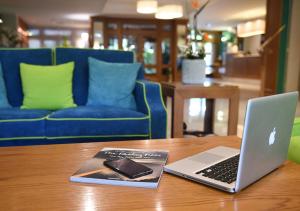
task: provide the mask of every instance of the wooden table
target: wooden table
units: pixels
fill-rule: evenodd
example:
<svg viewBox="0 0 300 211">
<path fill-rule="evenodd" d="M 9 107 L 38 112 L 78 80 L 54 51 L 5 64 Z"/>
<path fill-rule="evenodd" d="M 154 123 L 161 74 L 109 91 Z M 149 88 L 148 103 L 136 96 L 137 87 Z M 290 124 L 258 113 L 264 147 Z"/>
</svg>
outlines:
<svg viewBox="0 0 300 211">
<path fill-rule="evenodd" d="M 180 82 L 171 83 L 161 82 L 163 94 L 165 102 L 167 97 L 172 97 L 172 113 L 171 136 L 173 138 L 183 138 L 183 124 L 184 102 L 185 99 L 194 98 L 202 98 L 211 99 L 224 98 L 229 100 L 228 130 L 228 135 L 236 135 L 237 133 L 238 114 L 239 106 L 239 88 L 236 86 L 223 86 L 216 84 L 212 84 L 204 85 L 206 84 L 189 85 L 183 84 Z M 207 106 L 207 109 L 209 109 L 209 112 L 213 112 L 211 108 Z M 211 121 L 211 117 L 208 117 L 210 123 Z M 207 120 L 205 123 L 207 124 Z"/>
<path fill-rule="evenodd" d="M 6 211 L 11 210 L 117 210 L 132 210 L 136 209 L 143 210 L 270 210 L 291 209 L 300 210 L 300 165 L 291 162 L 287 162 L 277 170 L 237 194 L 230 194 L 187 180 L 165 173 L 162 176 L 159 187 L 155 189 L 76 183 L 69 182 L 69 176 L 75 172 L 85 160 L 89 159 L 104 147 L 122 147 L 148 149 L 169 149 L 169 163 L 218 145 L 222 145 L 239 148 L 240 142 L 236 136 L 231 137 L 210 137 L 204 138 L 134 141 L 54 145 L 0 148 L 0 210 Z"/>
</svg>

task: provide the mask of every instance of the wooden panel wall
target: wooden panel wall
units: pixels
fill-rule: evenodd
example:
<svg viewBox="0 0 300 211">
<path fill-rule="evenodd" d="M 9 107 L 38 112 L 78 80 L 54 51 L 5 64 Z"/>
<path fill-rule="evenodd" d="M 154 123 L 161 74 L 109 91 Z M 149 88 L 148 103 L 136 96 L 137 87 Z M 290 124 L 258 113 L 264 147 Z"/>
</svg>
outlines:
<svg viewBox="0 0 300 211">
<path fill-rule="evenodd" d="M 226 70 L 225 75 L 231 77 L 245 78 L 256 79 L 260 79 L 261 77 L 261 57 L 259 56 L 239 56 L 235 54 L 227 54 L 226 57 Z"/>
<path fill-rule="evenodd" d="M 156 42 L 156 64 L 145 64 L 145 67 L 150 68 L 156 68 L 157 72 L 156 74 L 145 74 L 145 77 L 150 80 L 157 81 L 167 81 L 171 79 L 174 81 L 181 80 L 181 72 L 177 70 L 177 56 L 178 52 L 177 45 L 177 25 L 183 25 L 187 28 L 187 20 L 183 19 L 166 20 L 134 18 L 107 17 L 105 16 L 92 16 L 91 19 L 90 31 L 89 44 L 92 48 L 94 40 L 93 36 L 94 26 L 93 22 L 103 22 L 104 46 L 107 49 L 109 42 L 109 37 L 116 36 L 118 39 L 118 43 L 119 49 L 122 49 L 122 39 L 123 35 L 133 35 L 137 40 L 139 48 L 137 54 L 137 61 L 143 62 L 143 51 L 142 47 L 145 38 L 149 37 L 153 38 Z M 161 45 L 162 41 L 167 38 L 170 39 L 170 60 L 169 64 L 163 64 L 162 57 L 162 49 Z M 125 24 L 149 24 L 157 26 L 155 30 L 151 29 L 124 29 L 123 26 Z M 110 29 L 108 26 L 109 23 L 113 23 L 117 24 L 117 29 Z M 164 30 L 162 26 L 168 25 L 172 26 L 171 27 L 170 31 Z M 170 68 L 172 75 L 166 75 L 163 71 Z"/>
</svg>

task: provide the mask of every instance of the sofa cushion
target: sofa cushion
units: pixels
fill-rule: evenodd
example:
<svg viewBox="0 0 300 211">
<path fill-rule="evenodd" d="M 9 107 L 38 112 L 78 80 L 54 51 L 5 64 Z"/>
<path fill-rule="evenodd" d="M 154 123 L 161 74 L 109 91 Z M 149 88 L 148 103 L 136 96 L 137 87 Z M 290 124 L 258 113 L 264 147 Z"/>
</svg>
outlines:
<svg viewBox="0 0 300 211">
<path fill-rule="evenodd" d="M 22 87 L 21 83 L 20 74 L 20 64 L 21 62 L 33 64 L 38 65 L 52 65 L 52 49 L 11 49 L 0 49 L 0 61 L 2 65 L 3 75 L 5 80 L 8 100 L 11 106 L 17 107 L 22 105 L 23 97 Z"/>
<path fill-rule="evenodd" d="M 114 107 L 102 106 L 93 107 L 89 106 L 78 106 L 80 107 L 64 109 L 54 112 L 50 115 L 48 117 L 46 121 L 46 134 L 49 139 L 81 138 L 96 137 L 110 138 L 121 137 L 134 137 L 149 138 L 149 119 L 148 115 L 136 111 Z"/>
<path fill-rule="evenodd" d="M 17 139 L 36 139 L 45 138 L 45 120 L 46 116 L 50 113 L 50 111 L 44 110 L 24 110 L 17 108 L 2 108 L 0 111 L 0 140 Z"/>
<path fill-rule="evenodd" d="M 7 97 L 7 93 L 5 83 L 3 77 L 2 66 L 0 61 L 0 108 L 7 108 L 11 107 L 8 102 Z"/>
<path fill-rule="evenodd" d="M 138 71 L 141 65 L 140 63 L 112 63 L 104 62 L 90 57 L 88 58 L 89 66 L 89 87 L 88 100 L 87 105 L 93 106 L 104 105 L 112 106 L 116 107 L 129 109 L 136 110 L 136 103 L 133 94 L 134 89 Z"/>
<path fill-rule="evenodd" d="M 55 110 L 64 108 L 75 107 L 76 105 L 74 104 L 72 90 L 72 82 L 74 66 L 74 62 L 71 62 L 59 65 L 47 66 L 33 65 L 22 63 L 20 64 L 22 85 L 23 89 L 24 97 L 23 104 L 21 108 L 28 109 L 42 109 Z"/>
<path fill-rule="evenodd" d="M 105 50 L 89 49 L 64 48 L 63 48 L 55 48 L 55 60 L 56 64 L 60 64 L 72 61 L 74 61 L 75 65 L 73 81 L 73 90 L 74 100 L 77 105 L 86 105 L 88 93 L 89 72 L 88 69 L 88 57 L 91 57 L 108 62 L 125 63 L 133 63 L 133 53 L 128 51 Z M 138 79 L 143 78 L 143 72 L 142 67 L 139 72 Z"/>
</svg>

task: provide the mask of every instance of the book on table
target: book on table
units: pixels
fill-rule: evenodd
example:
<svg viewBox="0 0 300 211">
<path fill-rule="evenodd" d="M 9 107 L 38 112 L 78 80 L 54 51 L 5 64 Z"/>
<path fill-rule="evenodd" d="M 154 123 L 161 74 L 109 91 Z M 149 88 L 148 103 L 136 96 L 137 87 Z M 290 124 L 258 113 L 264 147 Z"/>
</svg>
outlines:
<svg viewBox="0 0 300 211">
<path fill-rule="evenodd" d="M 81 168 L 70 177 L 70 181 L 75 182 L 91 183 L 104 184 L 125 186 L 129 186 L 149 188 L 157 188 L 163 171 L 163 167 L 166 163 L 168 155 L 168 151 L 162 150 L 149 150 L 137 149 L 115 148 L 104 148 L 96 154 L 93 158 L 84 162 Z M 146 175 L 133 179 L 131 179 L 128 177 L 109 168 L 103 164 L 104 161 L 109 160 L 114 160 L 121 159 L 126 158 L 130 159 L 147 167 L 152 169 L 154 171 L 150 174 Z"/>
</svg>

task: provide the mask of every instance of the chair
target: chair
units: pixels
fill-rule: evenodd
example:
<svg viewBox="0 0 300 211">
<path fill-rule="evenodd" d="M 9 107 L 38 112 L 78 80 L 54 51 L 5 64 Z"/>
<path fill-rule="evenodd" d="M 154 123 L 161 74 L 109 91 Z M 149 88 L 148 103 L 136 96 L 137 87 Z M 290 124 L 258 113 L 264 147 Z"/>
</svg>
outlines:
<svg viewBox="0 0 300 211">
<path fill-rule="evenodd" d="M 288 159 L 297 163 L 300 164 L 300 118 L 296 118 L 294 122 L 294 124 L 292 132 L 292 136 L 290 142 L 288 154 Z"/>
</svg>

